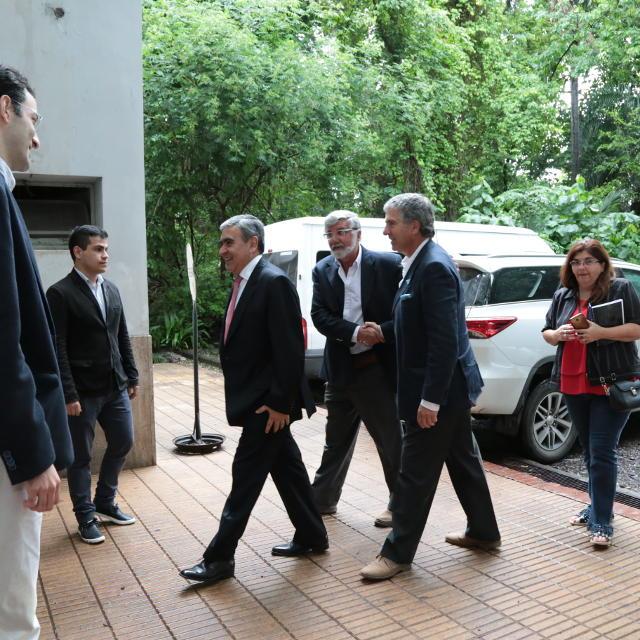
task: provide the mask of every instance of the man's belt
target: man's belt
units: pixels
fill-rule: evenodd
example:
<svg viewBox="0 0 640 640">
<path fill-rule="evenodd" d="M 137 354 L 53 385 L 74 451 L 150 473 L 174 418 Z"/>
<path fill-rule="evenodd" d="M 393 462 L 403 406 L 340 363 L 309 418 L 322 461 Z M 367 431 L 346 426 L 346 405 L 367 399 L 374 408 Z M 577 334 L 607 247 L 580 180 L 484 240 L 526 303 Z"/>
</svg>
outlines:
<svg viewBox="0 0 640 640">
<path fill-rule="evenodd" d="M 377 354 L 372 350 L 368 350 L 360 353 L 352 354 L 351 355 L 352 364 L 354 369 L 360 369 L 368 367 L 373 365 L 379 362 Z"/>
</svg>

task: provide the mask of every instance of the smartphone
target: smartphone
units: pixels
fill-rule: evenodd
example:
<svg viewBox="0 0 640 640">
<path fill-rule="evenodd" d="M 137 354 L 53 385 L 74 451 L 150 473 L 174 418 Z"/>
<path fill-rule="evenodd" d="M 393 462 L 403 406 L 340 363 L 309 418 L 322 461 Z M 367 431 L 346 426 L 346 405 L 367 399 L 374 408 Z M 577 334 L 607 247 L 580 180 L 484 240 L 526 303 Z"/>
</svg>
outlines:
<svg viewBox="0 0 640 640">
<path fill-rule="evenodd" d="M 586 329 L 590 326 L 587 319 L 583 313 L 579 313 L 569 318 L 569 322 L 575 330 L 582 329 Z"/>
</svg>

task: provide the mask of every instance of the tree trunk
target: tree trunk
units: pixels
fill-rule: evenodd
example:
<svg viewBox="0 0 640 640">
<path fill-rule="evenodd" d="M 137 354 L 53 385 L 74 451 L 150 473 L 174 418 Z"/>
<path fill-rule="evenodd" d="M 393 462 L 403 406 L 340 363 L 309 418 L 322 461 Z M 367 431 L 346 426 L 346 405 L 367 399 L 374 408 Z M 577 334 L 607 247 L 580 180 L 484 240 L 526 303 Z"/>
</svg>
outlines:
<svg viewBox="0 0 640 640">
<path fill-rule="evenodd" d="M 579 110 L 579 82 L 578 77 L 570 77 L 571 99 L 571 177 L 573 182 L 575 182 L 580 172 L 581 132 Z"/>
</svg>

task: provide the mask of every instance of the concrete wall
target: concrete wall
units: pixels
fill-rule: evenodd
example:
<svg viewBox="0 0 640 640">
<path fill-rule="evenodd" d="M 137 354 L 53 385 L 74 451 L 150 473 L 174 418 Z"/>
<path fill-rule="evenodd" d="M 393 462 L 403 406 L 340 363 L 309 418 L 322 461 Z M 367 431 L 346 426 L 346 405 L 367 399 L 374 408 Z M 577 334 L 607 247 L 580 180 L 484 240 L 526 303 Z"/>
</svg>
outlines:
<svg viewBox="0 0 640 640">
<path fill-rule="evenodd" d="M 17 68 L 28 77 L 36 93 L 38 109 L 45 117 L 38 131 L 42 149 L 32 154 L 31 174 L 25 177 L 35 184 L 89 182 L 96 184 L 95 222 L 108 230 L 110 245 L 110 265 L 107 276 L 118 285 L 123 299 L 128 325 L 138 357 L 144 394 L 136 401 L 137 433 L 150 455 L 133 455 L 138 464 L 153 464 L 155 458 L 150 347 L 148 320 L 144 184 L 143 108 L 141 40 L 141 0 L 2 0 L 0 11 L 0 62 Z M 66 250 L 45 250 L 36 252 L 45 288 L 68 272 L 72 265 Z"/>
</svg>

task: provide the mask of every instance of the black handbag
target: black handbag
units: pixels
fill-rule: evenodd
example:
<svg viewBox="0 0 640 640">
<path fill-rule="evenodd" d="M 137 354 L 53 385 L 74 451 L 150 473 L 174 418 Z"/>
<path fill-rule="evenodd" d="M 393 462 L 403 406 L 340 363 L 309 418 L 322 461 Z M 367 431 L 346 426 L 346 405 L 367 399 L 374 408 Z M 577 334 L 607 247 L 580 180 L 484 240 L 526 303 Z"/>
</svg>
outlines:
<svg viewBox="0 0 640 640">
<path fill-rule="evenodd" d="M 617 381 L 613 380 L 610 385 L 603 383 L 606 392 L 611 406 L 614 410 L 623 412 L 636 410 L 640 409 L 640 380 L 631 380 Z"/>
</svg>

